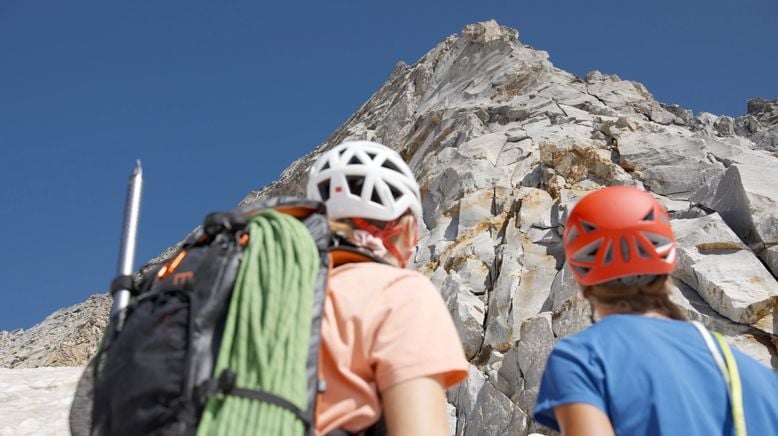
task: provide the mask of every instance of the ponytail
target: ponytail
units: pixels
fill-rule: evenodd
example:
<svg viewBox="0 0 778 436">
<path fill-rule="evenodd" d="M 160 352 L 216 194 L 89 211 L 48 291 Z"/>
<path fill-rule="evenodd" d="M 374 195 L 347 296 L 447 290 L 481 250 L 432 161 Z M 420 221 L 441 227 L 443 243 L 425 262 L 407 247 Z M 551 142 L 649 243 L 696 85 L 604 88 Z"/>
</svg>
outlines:
<svg viewBox="0 0 778 436">
<path fill-rule="evenodd" d="M 332 232 L 342 238 L 350 241 L 353 240 L 354 234 L 353 235 L 354 229 L 352 225 L 343 221 L 337 220 L 329 220 L 328 223 L 330 228 Z"/>
</svg>

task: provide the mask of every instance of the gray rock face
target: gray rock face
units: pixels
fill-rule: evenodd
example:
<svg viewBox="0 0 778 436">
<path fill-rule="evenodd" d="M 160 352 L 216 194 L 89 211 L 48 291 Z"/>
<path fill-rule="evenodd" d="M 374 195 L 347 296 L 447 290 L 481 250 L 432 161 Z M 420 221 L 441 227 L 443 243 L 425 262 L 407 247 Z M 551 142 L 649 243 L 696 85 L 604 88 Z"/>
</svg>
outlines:
<svg viewBox="0 0 778 436">
<path fill-rule="evenodd" d="M 717 211 L 738 236 L 750 244 L 772 271 L 774 275 L 778 275 L 778 259 L 776 255 L 778 247 L 778 191 L 778 171 L 770 166 L 733 164 L 727 170 L 715 192 L 712 200 L 706 206 Z"/>
<path fill-rule="evenodd" d="M 554 345 L 555 337 L 552 328 L 552 314 L 547 311 L 525 321 L 522 325 L 522 338 L 517 347 L 518 362 L 524 381 L 523 389 L 520 393 L 518 403 L 522 409 L 530 411 L 534 409 L 535 404 L 545 363 Z"/>
<path fill-rule="evenodd" d="M 525 435 L 527 428 L 527 416 L 519 407 L 501 392 L 495 388 L 477 368 L 471 366 L 468 378 L 461 384 L 448 392 L 449 400 L 455 407 L 457 412 L 457 425 L 455 435 L 460 436 L 475 436 L 487 434 L 512 435 Z"/>
<path fill-rule="evenodd" d="M 765 347 L 764 344 L 775 340 L 775 336 L 764 332 L 747 325 L 736 323 L 722 316 L 716 311 L 693 289 L 680 280 L 676 280 L 672 289 L 671 300 L 682 309 L 690 320 L 700 321 L 710 329 L 714 329 L 727 336 L 732 344 L 766 366 L 778 367 L 778 358 L 770 347 Z"/>
<path fill-rule="evenodd" d="M 775 333 L 773 322 L 773 315 L 778 305 L 778 282 L 765 268 L 754 254 L 725 223 L 717 213 L 702 218 L 672 221 L 678 244 L 678 265 L 675 276 L 697 291 L 702 298 L 716 311 L 730 320 L 743 324 L 752 325 L 768 333 Z"/>
<path fill-rule="evenodd" d="M 520 44 L 517 31 L 489 22 L 466 26 L 461 36 L 450 36 L 412 65 L 399 64 L 384 85 L 316 150 L 293 163 L 275 183 L 247 195 L 243 203 L 278 194 L 302 195 L 306 169 L 323 152 L 347 139 L 372 139 L 398 150 L 409 163 L 420 183 L 425 217 L 419 247 L 412 265 L 441 288 L 471 363 L 469 379 L 449 392 L 452 427 L 456 435 L 523 434 L 539 428 L 530 417 L 543 364 L 555 340 L 589 327 L 591 312 L 568 271 L 563 269 L 564 256 L 560 240 L 569 210 L 585 194 L 606 185 L 632 185 L 650 190 L 671 212 L 679 236 L 680 262 L 673 298 L 690 316 L 722 331 L 730 341 L 761 362 L 778 368 L 775 329 L 776 219 L 774 182 L 764 183 L 778 172 L 778 157 L 774 156 L 775 101 L 752 101 L 747 117 L 733 118 L 702 113 L 695 117 L 682 107 L 658 103 L 643 85 L 596 71 L 582 79 L 552 66 L 546 53 Z M 0 337 L 0 347 L 8 343 L 8 335 Z"/>
<path fill-rule="evenodd" d="M 746 137 L 753 141 L 758 148 L 774 152 L 778 151 L 778 99 L 772 100 L 768 100 L 757 98 L 748 102 L 748 114 L 737 119 L 734 126 L 734 131 L 738 134 Z"/>
<path fill-rule="evenodd" d="M 454 272 L 446 278 L 441 288 L 441 292 L 451 312 L 460 337 L 463 343 L 467 357 L 472 359 L 478 353 L 481 347 L 484 332 L 483 327 L 485 313 L 485 309 L 483 301 L 471 291 L 461 285 L 459 282 L 461 280 L 458 274 Z"/>
</svg>

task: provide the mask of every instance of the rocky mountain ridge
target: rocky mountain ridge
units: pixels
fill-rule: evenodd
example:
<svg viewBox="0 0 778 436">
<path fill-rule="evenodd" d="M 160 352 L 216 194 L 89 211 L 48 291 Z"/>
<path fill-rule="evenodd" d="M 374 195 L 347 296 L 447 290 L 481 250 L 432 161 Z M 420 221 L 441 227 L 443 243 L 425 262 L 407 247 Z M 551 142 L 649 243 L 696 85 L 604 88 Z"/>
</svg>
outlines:
<svg viewBox="0 0 778 436">
<path fill-rule="evenodd" d="M 95 352 L 102 333 L 108 323 L 108 315 L 111 304 L 111 298 L 109 294 L 92 295 L 87 301 L 56 311 L 40 323 L 27 330 L 20 329 L 10 332 L 0 330 L 0 368 L 25 368 L 67 366 L 80 366 L 85 364 Z"/>
<path fill-rule="evenodd" d="M 769 367 L 778 368 L 778 114 L 778 100 L 753 99 L 744 117 L 715 116 L 657 102 L 643 85 L 594 71 L 581 78 L 553 67 L 546 53 L 519 43 L 517 31 L 491 21 L 466 26 L 460 35 L 451 35 L 413 65 L 398 64 L 385 84 L 316 150 L 293 163 L 275 183 L 249 194 L 242 203 L 278 194 L 301 195 L 308 166 L 319 154 L 346 139 L 374 139 L 398 150 L 408 160 L 422 187 L 425 226 L 412 266 L 428 275 L 442 291 L 472 364 L 468 380 L 449 393 L 457 435 L 505 434 L 521 435 L 540 430 L 530 418 L 543 366 L 554 341 L 588 327 L 591 313 L 564 264 L 560 238 L 569 210 L 582 195 L 603 185 L 626 184 L 649 189 L 670 211 L 680 250 L 673 299 L 693 318 L 721 331 L 731 343 Z M 27 331 L 0 334 L 0 366 L 16 367 L 83 363 L 95 347 L 108 305 L 95 299 L 85 307 L 70 308 Z M 79 344 L 79 357 L 63 357 L 62 343 Z"/>
</svg>

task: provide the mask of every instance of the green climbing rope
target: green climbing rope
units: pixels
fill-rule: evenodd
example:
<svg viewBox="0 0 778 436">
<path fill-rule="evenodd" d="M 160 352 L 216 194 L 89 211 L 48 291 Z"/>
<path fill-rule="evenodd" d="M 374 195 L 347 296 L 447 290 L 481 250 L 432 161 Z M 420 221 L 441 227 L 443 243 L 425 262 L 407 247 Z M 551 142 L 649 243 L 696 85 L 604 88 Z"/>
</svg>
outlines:
<svg viewBox="0 0 778 436">
<path fill-rule="evenodd" d="M 237 277 L 214 373 L 216 378 L 227 368 L 236 373 L 236 387 L 246 389 L 260 389 L 282 397 L 303 410 L 307 409 L 306 363 L 311 327 L 313 292 L 319 264 L 318 251 L 306 227 L 295 218 L 268 209 L 251 219 L 248 225 L 250 238 Z M 208 400 L 198 430 L 198 436 L 233 435 L 302 435 L 305 429 L 303 423 L 292 413 L 276 405 L 252 399 L 229 395 L 218 395 Z"/>
</svg>

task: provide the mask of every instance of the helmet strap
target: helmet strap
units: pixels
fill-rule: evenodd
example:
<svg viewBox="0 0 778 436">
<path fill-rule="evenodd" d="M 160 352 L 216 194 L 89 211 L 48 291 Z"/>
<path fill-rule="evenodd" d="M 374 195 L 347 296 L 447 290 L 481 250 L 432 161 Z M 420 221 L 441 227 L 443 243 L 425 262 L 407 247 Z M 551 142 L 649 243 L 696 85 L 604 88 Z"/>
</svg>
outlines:
<svg viewBox="0 0 778 436">
<path fill-rule="evenodd" d="M 393 220 L 388 222 L 381 228 L 371 224 L 361 218 L 352 217 L 351 219 L 354 224 L 359 228 L 366 231 L 372 235 L 380 239 L 386 248 L 399 262 L 402 268 L 405 268 L 410 258 L 410 252 L 407 256 L 403 256 L 400 252 L 389 239 L 390 238 L 402 232 L 403 228 L 398 225 L 398 219 Z"/>
</svg>

